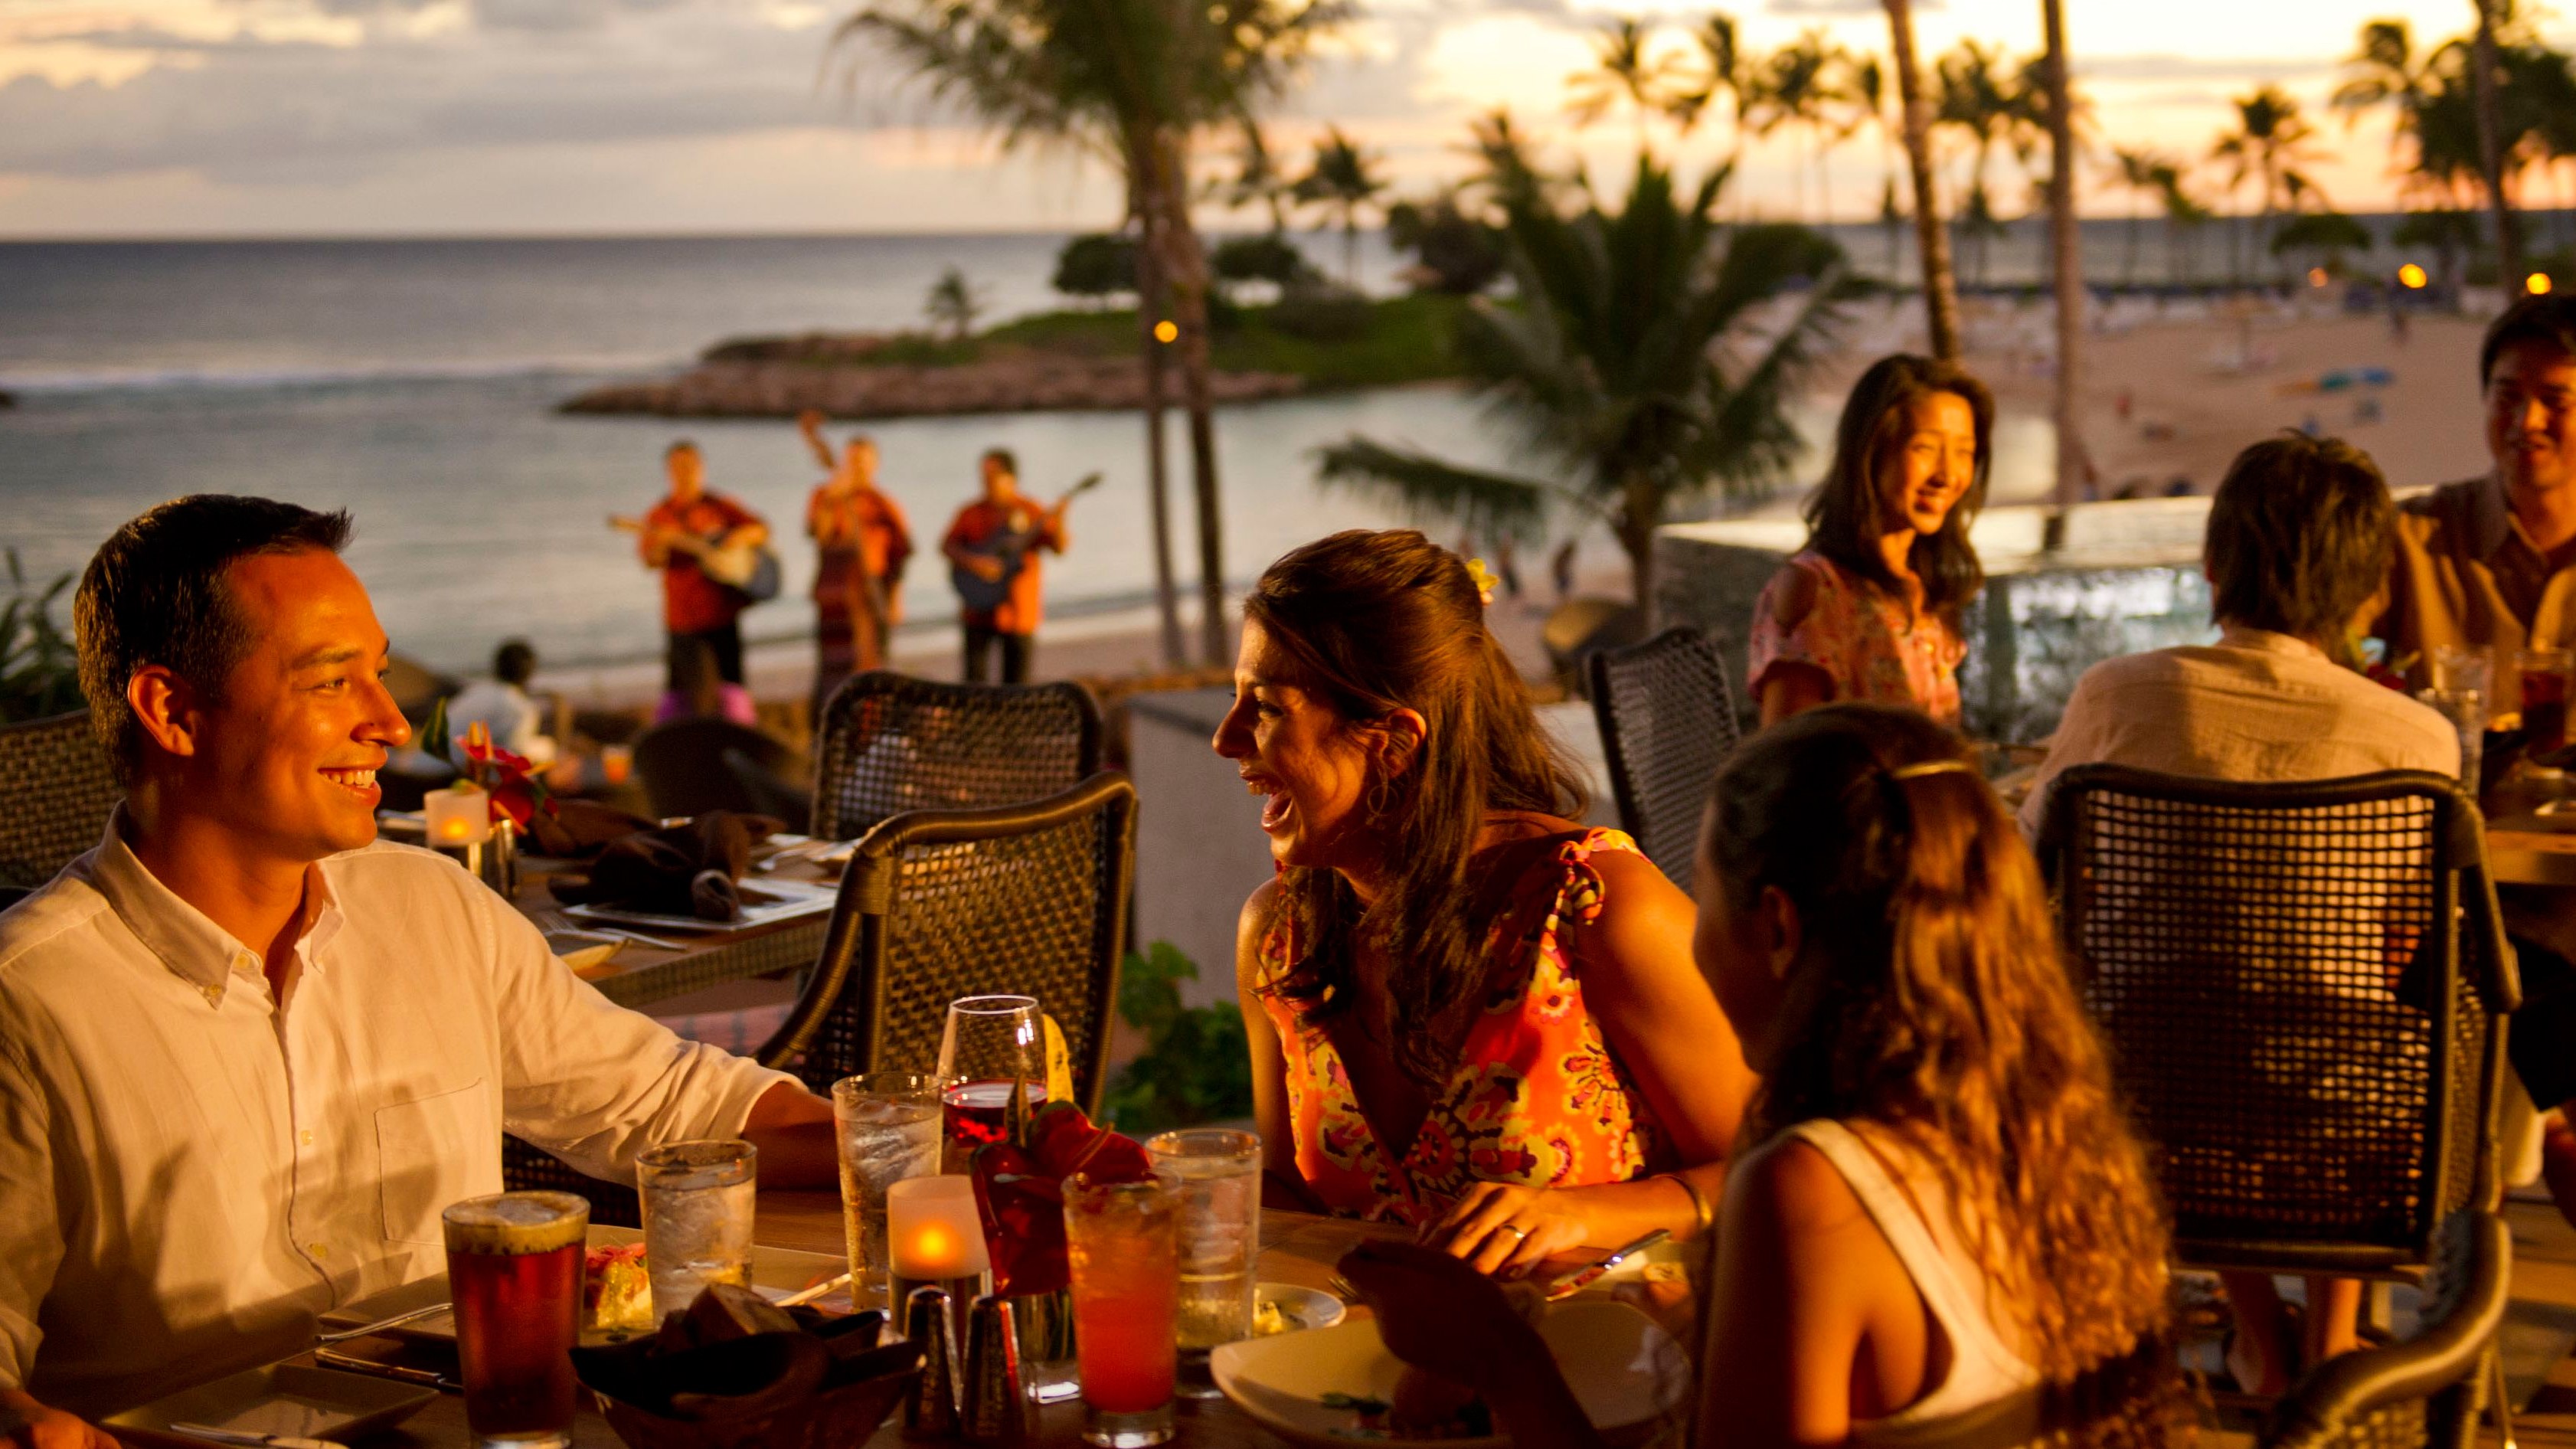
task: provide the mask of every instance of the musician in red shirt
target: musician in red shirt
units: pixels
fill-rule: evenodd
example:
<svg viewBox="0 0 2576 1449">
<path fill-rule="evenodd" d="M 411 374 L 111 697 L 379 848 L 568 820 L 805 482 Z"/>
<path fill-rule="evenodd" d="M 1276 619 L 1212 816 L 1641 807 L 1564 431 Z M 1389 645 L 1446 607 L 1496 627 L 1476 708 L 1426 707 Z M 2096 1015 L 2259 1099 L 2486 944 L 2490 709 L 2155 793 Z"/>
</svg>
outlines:
<svg viewBox="0 0 2576 1449">
<path fill-rule="evenodd" d="M 700 551 L 757 547 L 769 538 L 767 524 L 739 503 L 705 488 L 703 458 L 694 442 L 680 440 L 665 452 L 671 491 L 642 521 L 637 551 L 646 567 L 662 570 L 668 647 L 667 688 L 681 689 L 685 655 L 701 642 L 712 652 L 721 680 L 738 686 L 744 682 L 739 616 L 748 603 L 744 595 L 711 579 L 701 566 Z"/>
<path fill-rule="evenodd" d="M 998 642 L 1001 655 L 1001 681 L 1010 684 L 1026 683 L 1042 611 L 1040 551 L 1063 552 L 1067 545 L 1063 502 L 1046 508 L 1019 492 L 1015 457 L 1006 449 L 987 450 L 980 462 L 984 497 L 959 510 L 942 545 L 962 600 L 964 678 L 970 682 L 985 681 L 989 656 Z"/>
</svg>

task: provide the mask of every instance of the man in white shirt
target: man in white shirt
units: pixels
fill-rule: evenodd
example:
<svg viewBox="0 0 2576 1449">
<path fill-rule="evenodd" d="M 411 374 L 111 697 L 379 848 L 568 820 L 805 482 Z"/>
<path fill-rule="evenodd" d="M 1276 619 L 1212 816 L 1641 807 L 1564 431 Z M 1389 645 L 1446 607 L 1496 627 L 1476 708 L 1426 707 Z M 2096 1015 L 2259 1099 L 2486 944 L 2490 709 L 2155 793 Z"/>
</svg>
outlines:
<svg viewBox="0 0 2576 1449">
<path fill-rule="evenodd" d="M 500 1190 L 499 1137 L 505 1127 L 602 1176 L 631 1178 L 636 1154 L 659 1141 L 740 1134 L 759 1146 L 764 1184 L 822 1184 L 834 1174 L 829 1108 L 790 1078 L 676 1036 L 578 982 L 515 911 L 441 856 L 375 841 L 376 769 L 409 732 L 381 682 L 389 648 L 362 585 L 338 556 L 349 521 L 261 499 L 199 496 L 161 505 L 124 526 L 91 561 L 74 604 L 84 691 L 129 792 L 99 847 L 0 919 L 0 1423 L 26 1449 L 87 1449 L 112 1442 L 81 1419 L 305 1347 L 320 1312 L 442 1269 L 440 1210 L 457 1199 Z"/>
<path fill-rule="evenodd" d="M 2080 764 L 2115 763 L 2171 774 L 2236 781 L 2315 781 L 2398 769 L 2457 776 L 2461 760 L 2457 731 L 2441 714 L 2337 661 L 2352 654 L 2355 629 L 2386 577 L 2394 542 L 2394 510 L 2384 479 L 2366 454 L 2339 440 L 2289 434 L 2251 446 L 2232 463 L 2212 502 L 2203 554 L 2222 637 L 2216 645 L 2177 647 L 2104 661 L 2080 679 L 2020 816 L 2025 832 L 2036 837 L 2055 776 Z M 2237 1326 L 2228 1366 L 2251 1393 L 2284 1393 L 2295 1368 L 2290 1328 L 2272 1279 L 2256 1273 L 2226 1273 L 2224 1277 Z M 2302 1350 L 2311 1364 L 2357 1346 L 2358 1280 L 2311 1277 Z"/>
<path fill-rule="evenodd" d="M 524 640 L 510 639 L 499 646 L 494 655 L 492 679 L 468 684 L 449 700 L 447 714 L 451 752 L 461 758 L 463 742 L 473 724 L 482 723 L 495 745 L 528 758 L 540 768 L 554 764 L 557 742 L 544 734 L 543 709 L 525 690 L 538 662 L 533 648 Z"/>
</svg>

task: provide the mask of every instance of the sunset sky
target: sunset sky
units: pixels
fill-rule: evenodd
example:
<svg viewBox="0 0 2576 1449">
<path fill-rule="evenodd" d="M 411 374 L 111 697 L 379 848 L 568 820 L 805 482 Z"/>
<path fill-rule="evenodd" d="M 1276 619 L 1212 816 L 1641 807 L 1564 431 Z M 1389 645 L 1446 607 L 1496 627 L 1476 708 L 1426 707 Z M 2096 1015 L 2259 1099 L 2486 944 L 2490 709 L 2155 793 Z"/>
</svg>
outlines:
<svg viewBox="0 0 2576 1449">
<path fill-rule="evenodd" d="M 849 89 L 825 54 L 838 9 L 794 0 L 0 0 L 0 236 L 468 234 L 1064 229 L 1114 221 L 1114 190 L 1065 156 L 1003 158 L 901 89 L 899 72 L 853 51 Z M 1277 137 L 1294 160 L 1321 123 L 1338 120 L 1382 154 L 1400 188 L 1419 191 L 1464 168 L 1456 148 L 1469 116 L 1506 103 L 1535 134 L 1612 172 L 1636 135 L 1623 116 L 1578 133 L 1563 117 L 1565 77 L 1590 63 L 1589 34 L 1614 12 L 1695 17 L 1707 8 L 1568 0 L 1365 0 L 1364 14 L 1278 110 Z M 2371 210 L 2389 198 L 2385 122 L 2349 132 L 2322 107 L 2362 20 L 2403 15 L 2426 43 L 2466 27 L 2468 0 L 2068 0 L 2072 48 L 2103 141 L 2201 157 L 2230 115 L 2227 98 L 2274 80 L 2312 107 L 2329 159 L 2311 169 L 2338 207 Z M 1750 46 L 1763 50 L 1819 25 L 1852 49 L 1884 50 L 1886 30 L 1877 0 L 1749 0 L 1735 8 Z M 1971 35 L 2027 52 L 2039 45 L 2037 0 L 1918 0 L 1919 43 L 1930 56 Z M 1830 199 L 1842 219 L 1876 214 L 1882 142 L 1866 130 L 1831 154 Z M 1788 212 L 1801 142 L 1781 132 L 1749 152 L 1745 193 L 1767 211 Z M 1704 128 L 1685 153 L 1705 162 L 1732 143 L 1726 127 Z M 2008 157 L 1995 168 L 1999 191 L 2017 208 L 2022 177 Z M 2130 198 L 2095 188 L 2087 210 L 2125 215 Z M 2555 17 L 2546 28 L 2564 45 L 2576 29 Z M 2535 187 L 2537 203 L 2562 195 L 2554 180 Z"/>
</svg>

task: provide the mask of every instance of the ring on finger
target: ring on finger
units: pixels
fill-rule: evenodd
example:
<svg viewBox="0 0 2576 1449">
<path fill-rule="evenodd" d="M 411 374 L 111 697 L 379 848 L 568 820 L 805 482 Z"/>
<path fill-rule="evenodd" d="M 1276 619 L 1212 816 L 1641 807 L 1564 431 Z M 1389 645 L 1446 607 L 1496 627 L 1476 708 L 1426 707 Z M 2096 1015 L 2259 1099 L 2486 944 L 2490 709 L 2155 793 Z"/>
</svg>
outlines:
<svg viewBox="0 0 2576 1449">
<path fill-rule="evenodd" d="M 1515 1235 L 1516 1240 L 1527 1240 L 1532 1230 L 1507 1222 L 1499 1225 L 1499 1230 L 1511 1232 Z"/>
</svg>

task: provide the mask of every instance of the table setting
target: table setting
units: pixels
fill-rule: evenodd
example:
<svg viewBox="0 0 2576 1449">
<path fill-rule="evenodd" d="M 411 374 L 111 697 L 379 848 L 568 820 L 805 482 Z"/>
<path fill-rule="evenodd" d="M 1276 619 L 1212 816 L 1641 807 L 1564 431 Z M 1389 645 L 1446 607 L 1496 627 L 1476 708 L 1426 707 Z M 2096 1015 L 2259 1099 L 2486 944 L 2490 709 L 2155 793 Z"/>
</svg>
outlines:
<svg viewBox="0 0 2576 1449">
<path fill-rule="evenodd" d="M 840 1193 L 760 1190 L 757 1149 L 737 1139 L 662 1144 L 638 1162 L 642 1232 L 590 1224 L 587 1199 L 568 1192 L 510 1192 L 453 1204 L 444 1215 L 448 1273 L 328 1313 L 313 1348 L 295 1358 L 142 1405 L 108 1421 L 119 1434 L 145 1443 L 374 1444 L 673 1449 L 914 1443 L 1150 1445 L 1504 1444 L 1488 1413 L 1395 1361 L 1336 1263 L 1363 1240 L 1410 1237 L 1403 1228 L 1261 1209 L 1261 1140 L 1238 1127 L 1185 1128 L 1135 1140 L 1088 1119 L 1039 1002 L 1023 995 L 959 999 L 930 1072 L 873 1071 L 841 1080 L 833 1091 Z M 1639 1440 L 1675 1409 L 1690 1380 L 1682 1350 L 1655 1322 L 1607 1290 L 1674 1252 L 1657 1234 L 1609 1255 L 1588 1253 L 1516 1288 L 1585 1407 L 1615 1440 Z"/>
</svg>

